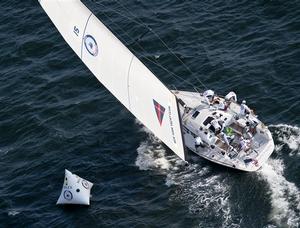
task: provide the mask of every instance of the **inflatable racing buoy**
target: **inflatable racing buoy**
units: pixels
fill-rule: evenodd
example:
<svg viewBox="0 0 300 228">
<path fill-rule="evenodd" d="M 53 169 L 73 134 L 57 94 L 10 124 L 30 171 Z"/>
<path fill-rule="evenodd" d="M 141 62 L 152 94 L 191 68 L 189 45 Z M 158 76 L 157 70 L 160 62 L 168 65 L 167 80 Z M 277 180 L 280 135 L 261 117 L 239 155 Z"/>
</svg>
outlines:
<svg viewBox="0 0 300 228">
<path fill-rule="evenodd" d="M 90 205 L 90 192 L 93 185 L 93 183 L 81 178 L 78 176 L 72 173 L 66 169 L 65 171 L 65 175 L 64 182 L 61 194 L 56 204 L 71 204 L 86 205 Z"/>
</svg>

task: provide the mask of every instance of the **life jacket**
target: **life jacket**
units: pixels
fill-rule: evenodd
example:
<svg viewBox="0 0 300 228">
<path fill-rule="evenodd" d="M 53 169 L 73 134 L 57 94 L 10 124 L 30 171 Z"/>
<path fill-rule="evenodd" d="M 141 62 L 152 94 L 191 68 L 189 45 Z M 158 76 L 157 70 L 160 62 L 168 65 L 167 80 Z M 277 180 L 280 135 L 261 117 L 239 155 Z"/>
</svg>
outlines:
<svg viewBox="0 0 300 228">
<path fill-rule="evenodd" d="M 226 135 L 229 136 L 231 136 L 235 133 L 233 133 L 233 129 L 229 127 L 225 127 L 224 130 Z"/>
</svg>

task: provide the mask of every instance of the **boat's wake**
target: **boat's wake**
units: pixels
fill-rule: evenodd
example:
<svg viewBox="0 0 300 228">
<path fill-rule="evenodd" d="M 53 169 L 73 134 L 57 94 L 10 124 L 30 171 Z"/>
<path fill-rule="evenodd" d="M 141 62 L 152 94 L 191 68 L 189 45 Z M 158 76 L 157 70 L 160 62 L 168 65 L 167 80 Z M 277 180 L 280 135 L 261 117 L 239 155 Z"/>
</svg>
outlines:
<svg viewBox="0 0 300 228">
<path fill-rule="evenodd" d="M 139 146 L 136 164 L 141 170 L 153 170 L 161 172 L 166 175 L 166 185 L 170 186 L 176 185 L 174 192 L 170 197 L 170 200 L 185 202 L 191 214 L 201 214 L 201 221 L 206 221 L 205 216 L 210 219 L 217 218 L 213 221 L 221 221 L 220 227 L 239 227 L 242 219 L 234 218 L 233 213 L 234 210 L 231 205 L 230 198 L 230 192 L 231 186 L 227 183 L 230 181 L 220 174 L 213 173 L 213 168 L 209 163 L 201 164 L 196 163 L 187 165 L 176 156 L 168 153 L 162 145 L 161 142 L 145 129 L 143 128 L 149 135 L 148 139 Z M 295 156 L 299 155 L 299 138 L 300 128 L 286 125 L 273 125 L 271 128 L 276 143 L 275 152 L 276 158 L 270 158 L 260 171 L 256 175 L 267 182 L 268 186 L 272 210 L 270 213 L 270 223 L 281 226 L 296 227 L 300 226 L 300 192 L 296 185 L 290 181 L 285 176 L 285 165 L 283 160 L 280 156 L 283 152 L 282 148 L 287 145 L 289 156 Z M 200 226 L 208 225 L 203 223 Z"/>
<path fill-rule="evenodd" d="M 190 164 L 188 165 L 176 156 L 172 154 L 169 155 L 159 140 L 145 129 L 144 129 L 149 135 L 148 139 L 144 143 L 143 141 L 137 150 L 138 154 L 136 161 L 136 165 L 142 170 L 154 170 L 166 174 L 166 185 L 169 186 L 176 185 L 176 187 L 170 198 L 171 201 L 180 202 L 184 202 L 189 209 L 190 213 L 201 215 L 201 219 L 204 223 L 199 225 L 204 227 L 207 223 L 204 217 L 210 218 L 215 217 L 220 222 L 220 226 L 234 226 L 234 222 L 232 220 L 229 201 L 229 187 L 224 179 L 220 175 L 216 175 L 212 170 L 210 166 L 206 166 L 202 167 L 197 164 Z"/>
<path fill-rule="evenodd" d="M 300 227 L 300 192 L 298 187 L 293 183 L 287 180 L 285 174 L 285 165 L 283 159 L 279 157 L 283 152 L 283 147 L 288 145 L 289 149 L 289 156 L 294 156 L 294 159 L 299 154 L 300 128 L 293 126 L 282 124 L 277 125 L 271 125 L 273 136 L 276 141 L 275 153 L 278 155 L 278 159 L 270 158 L 260 171 L 260 176 L 265 179 L 268 183 L 270 188 L 272 211 L 270 215 L 270 219 L 280 226 L 296 227 Z"/>
<path fill-rule="evenodd" d="M 294 183 L 290 182 L 285 178 L 284 173 L 284 164 L 282 160 L 278 159 L 269 159 L 268 163 L 264 165 L 260 172 L 262 178 L 263 178 L 268 182 L 270 189 L 272 211 L 270 215 L 270 219 L 278 225 L 285 226 L 283 225 L 288 225 L 288 227 L 299 227 L 300 223 L 300 216 L 299 212 L 300 208 L 300 192 Z"/>
<path fill-rule="evenodd" d="M 292 156 L 296 154 L 300 155 L 300 128 L 296 126 L 293 126 L 285 124 L 279 124 L 277 125 L 270 125 L 271 131 L 272 129 L 273 137 L 277 140 L 276 144 L 277 148 L 276 148 L 279 152 L 285 144 L 289 147 L 290 151 L 289 155 Z"/>
</svg>

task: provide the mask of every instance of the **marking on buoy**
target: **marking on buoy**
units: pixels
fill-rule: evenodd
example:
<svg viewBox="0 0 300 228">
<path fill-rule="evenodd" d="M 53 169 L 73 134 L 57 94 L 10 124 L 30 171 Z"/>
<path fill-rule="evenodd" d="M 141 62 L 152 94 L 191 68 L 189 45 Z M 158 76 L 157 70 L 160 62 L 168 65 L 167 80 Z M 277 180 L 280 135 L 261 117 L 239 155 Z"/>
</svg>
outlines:
<svg viewBox="0 0 300 228">
<path fill-rule="evenodd" d="M 86 180 L 82 180 L 82 186 L 87 189 L 89 188 L 89 184 Z"/>
<path fill-rule="evenodd" d="M 72 194 L 69 190 L 65 190 L 63 195 L 65 199 L 70 201 L 71 200 L 73 199 L 73 195 Z"/>
</svg>

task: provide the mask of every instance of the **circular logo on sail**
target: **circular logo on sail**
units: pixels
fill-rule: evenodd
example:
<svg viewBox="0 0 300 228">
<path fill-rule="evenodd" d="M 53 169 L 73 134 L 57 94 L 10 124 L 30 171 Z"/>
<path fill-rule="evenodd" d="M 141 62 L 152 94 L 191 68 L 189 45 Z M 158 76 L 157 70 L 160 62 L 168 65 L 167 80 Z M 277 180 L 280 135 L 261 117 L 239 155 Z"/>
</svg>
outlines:
<svg viewBox="0 0 300 228">
<path fill-rule="evenodd" d="M 86 35 L 84 38 L 84 43 L 87 50 L 92 56 L 97 56 L 98 54 L 98 46 L 96 41 L 93 36 L 89 35 Z"/>
</svg>

